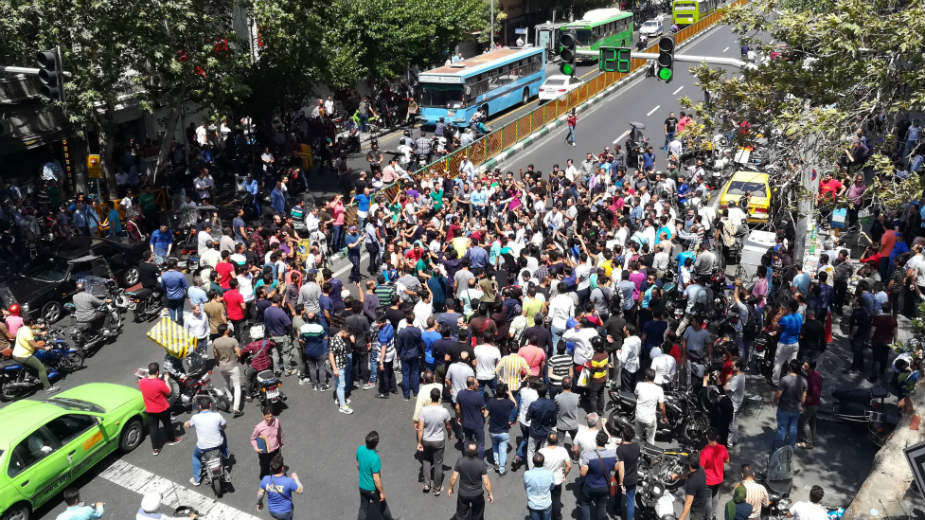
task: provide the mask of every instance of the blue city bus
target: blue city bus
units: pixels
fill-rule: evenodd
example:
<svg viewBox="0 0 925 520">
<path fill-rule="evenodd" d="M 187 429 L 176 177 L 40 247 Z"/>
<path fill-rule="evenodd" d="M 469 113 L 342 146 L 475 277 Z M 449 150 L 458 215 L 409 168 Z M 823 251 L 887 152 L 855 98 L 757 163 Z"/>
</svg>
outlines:
<svg viewBox="0 0 925 520">
<path fill-rule="evenodd" d="M 473 114 L 481 107 L 487 107 L 487 113 L 491 115 L 521 103 L 526 103 L 537 94 L 546 77 L 545 66 L 545 49 L 541 47 L 502 48 L 445 66 L 439 67 L 420 74 L 418 78 L 420 89 L 420 118 L 423 125 L 433 126 L 442 117 L 447 124 L 467 127 Z"/>
</svg>

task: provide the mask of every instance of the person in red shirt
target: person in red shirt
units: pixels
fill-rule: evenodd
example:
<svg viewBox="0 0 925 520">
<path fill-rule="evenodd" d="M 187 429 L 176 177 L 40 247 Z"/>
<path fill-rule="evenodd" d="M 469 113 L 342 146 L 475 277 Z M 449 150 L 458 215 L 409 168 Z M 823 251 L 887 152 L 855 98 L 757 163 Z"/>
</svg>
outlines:
<svg viewBox="0 0 925 520">
<path fill-rule="evenodd" d="M 720 487 L 724 481 L 724 471 L 725 465 L 730 460 L 727 448 L 723 445 L 718 443 L 718 434 L 715 429 L 711 428 L 706 433 L 708 443 L 703 449 L 700 454 L 700 466 L 704 469 L 706 477 L 706 484 L 711 489 L 713 505 L 712 510 L 716 512 L 716 497 Z"/>
<path fill-rule="evenodd" d="M 229 289 L 229 284 L 234 275 L 234 265 L 229 261 L 230 253 L 227 251 L 222 251 L 221 256 L 222 260 L 215 265 L 215 270 L 219 277 L 219 284 L 221 288 L 226 290 Z"/>
<path fill-rule="evenodd" d="M 834 200 L 842 196 L 846 190 L 846 187 L 839 181 L 833 178 L 831 173 L 825 173 L 819 184 L 819 193 L 818 198 L 820 202 L 826 199 Z"/>
<path fill-rule="evenodd" d="M 246 305 L 242 296 L 238 290 L 238 282 L 236 278 L 232 278 L 229 282 L 229 287 L 222 296 L 223 301 L 225 305 L 227 318 L 232 322 L 236 338 L 241 344 L 245 315 Z"/>
<path fill-rule="evenodd" d="M 149 435 L 151 439 L 153 455 L 157 456 L 160 452 L 163 445 L 163 440 L 160 434 L 160 425 L 162 425 L 167 433 L 168 445 L 174 445 L 182 441 L 182 436 L 177 436 L 171 420 L 170 405 L 168 398 L 172 393 L 166 382 L 167 374 L 159 376 L 159 363 L 153 362 L 148 364 L 148 375 L 138 381 L 138 385 L 143 397 L 146 412 L 151 418 Z"/>
<path fill-rule="evenodd" d="M 256 374 L 264 370 L 272 369 L 272 364 L 271 351 L 275 348 L 275 344 L 269 339 L 257 339 L 244 347 L 241 351 L 242 356 L 250 355 L 250 361 L 245 370 L 245 378 L 247 382 L 247 389 L 248 395 L 253 395 L 255 391 L 255 384 Z"/>
<path fill-rule="evenodd" d="M 519 349 L 517 353 L 521 357 L 526 361 L 529 368 L 529 375 L 534 377 L 541 376 L 546 358 L 544 350 L 538 346 L 534 345 L 528 343 Z"/>
</svg>

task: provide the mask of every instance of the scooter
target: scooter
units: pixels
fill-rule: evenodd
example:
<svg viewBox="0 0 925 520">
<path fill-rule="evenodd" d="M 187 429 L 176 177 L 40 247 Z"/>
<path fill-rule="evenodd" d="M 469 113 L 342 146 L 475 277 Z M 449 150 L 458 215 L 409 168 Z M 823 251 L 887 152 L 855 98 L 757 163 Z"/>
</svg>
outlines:
<svg viewBox="0 0 925 520">
<path fill-rule="evenodd" d="M 277 378 L 272 370 L 263 370 L 256 375 L 259 391 L 259 400 L 262 407 L 269 406 L 276 416 L 280 411 L 288 397 L 281 391 L 282 382 Z"/>
</svg>

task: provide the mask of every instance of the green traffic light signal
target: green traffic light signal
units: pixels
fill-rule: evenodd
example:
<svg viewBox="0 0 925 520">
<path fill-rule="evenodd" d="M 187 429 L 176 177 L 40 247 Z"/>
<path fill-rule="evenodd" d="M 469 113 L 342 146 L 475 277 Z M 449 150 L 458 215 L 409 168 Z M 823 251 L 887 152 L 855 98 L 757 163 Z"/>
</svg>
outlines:
<svg viewBox="0 0 925 520">
<path fill-rule="evenodd" d="M 574 66 L 570 63 L 562 63 L 560 67 L 560 72 L 565 75 L 570 76 L 574 74 L 575 70 Z"/>
<path fill-rule="evenodd" d="M 669 68 L 660 68 L 658 72 L 658 76 L 660 80 L 666 81 L 670 80 L 673 74 L 671 69 Z"/>
</svg>

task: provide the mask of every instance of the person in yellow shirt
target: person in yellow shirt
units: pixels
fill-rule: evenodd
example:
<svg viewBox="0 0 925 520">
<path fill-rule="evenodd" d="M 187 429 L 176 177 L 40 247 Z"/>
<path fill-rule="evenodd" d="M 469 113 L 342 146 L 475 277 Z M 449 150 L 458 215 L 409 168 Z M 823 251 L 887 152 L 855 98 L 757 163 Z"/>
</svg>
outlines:
<svg viewBox="0 0 925 520">
<path fill-rule="evenodd" d="M 36 341 L 32 330 L 33 324 L 32 318 L 27 317 L 23 317 L 23 324 L 17 331 L 15 343 L 12 354 L 13 359 L 18 362 L 33 369 L 38 375 L 40 379 L 44 390 L 50 393 L 60 390 L 57 386 L 52 386 L 47 377 L 47 372 L 43 363 L 34 356 L 34 352 L 40 348 L 48 350 L 52 347 L 41 345 Z"/>
</svg>

